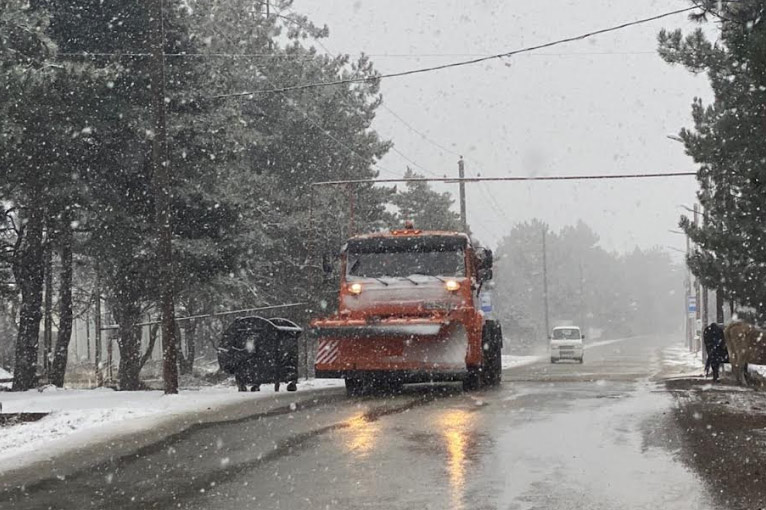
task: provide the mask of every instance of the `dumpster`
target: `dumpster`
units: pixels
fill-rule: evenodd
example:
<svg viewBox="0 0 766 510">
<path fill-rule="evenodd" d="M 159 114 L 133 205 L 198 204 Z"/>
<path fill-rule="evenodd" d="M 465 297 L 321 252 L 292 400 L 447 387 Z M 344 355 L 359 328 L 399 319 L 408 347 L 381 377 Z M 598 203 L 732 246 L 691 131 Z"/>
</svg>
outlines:
<svg viewBox="0 0 766 510">
<path fill-rule="evenodd" d="M 282 318 L 267 319 L 262 317 L 254 316 L 238 318 L 225 330 L 218 347 L 218 361 L 222 370 L 235 376 L 239 391 L 247 391 L 247 387 L 251 385 L 251 391 L 258 391 L 261 384 L 274 383 L 277 392 L 281 382 L 287 383 L 287 391 L 295 391 L 298 378 L 298 339 L 303 330 L 292 321 Z"/>
</svg>

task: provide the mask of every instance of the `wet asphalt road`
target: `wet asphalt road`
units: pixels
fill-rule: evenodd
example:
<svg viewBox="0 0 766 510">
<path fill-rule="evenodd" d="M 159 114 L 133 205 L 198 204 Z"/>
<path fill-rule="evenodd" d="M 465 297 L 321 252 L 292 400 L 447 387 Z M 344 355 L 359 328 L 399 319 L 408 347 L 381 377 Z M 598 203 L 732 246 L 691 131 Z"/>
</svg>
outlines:
<svg viewBox="0 0 766 510">
<path fill-rule="evenodd" d="M 506 371 L 501 388 L 464 394 L 456 386 L 410 387 L 402 395 L 348 399 L 341 393 L 324 396 L 305 408 L 288 409 L 239 422 L 201 426 L 139 453 L 63 480 L 52 480 L 13 494 L 0 495 L 0 508 L 26 509 L 149 508 L 217 509 L 508 509 L 714 509 L 704 484 L 682 460 L 682 440 L 673 416 L 674 400 L 660 379 L 663 374 L 661 354 L 669 339 L 632 339 L 587 350 L 584 365 L 564 363 L 550 366 L 547 361 Z"/>
</svg>

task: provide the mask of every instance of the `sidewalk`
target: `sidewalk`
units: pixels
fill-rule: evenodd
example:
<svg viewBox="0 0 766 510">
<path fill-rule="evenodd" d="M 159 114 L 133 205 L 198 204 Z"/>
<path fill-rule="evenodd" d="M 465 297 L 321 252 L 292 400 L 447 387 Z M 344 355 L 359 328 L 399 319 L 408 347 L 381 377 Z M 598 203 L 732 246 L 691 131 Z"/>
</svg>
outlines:
<svg viewBox="0 0 766 510">
<path fill-rule="evenodd" d="M 297 393 L 282 391 L 275 393 L 272 385 L 263 385 L 261 392 L 239 392 L 233 386 L 215 386 L 182 390 L 178 395 L 165 395 L 160 391 L 118 392 L 110 389 L 74 390 L 47 387 L 43 391 L 35 390 L 24 392 L 0 392 L 0 399 L 4 413 L 39 412 L 51 413 L 39 421 L 0 427 L 0 486 L 17 485 L 33 474 L 38 479 L 48 476 L 62 476 L 83 464 L 97 462 L 99 458 L 125 454 L 201 423 L 238 419 L 264 412 L 270 412 L 279 406 L 292 408 L 318 395 L 321 390 L 343 387 L 342 380 L 317 380 L 299 381 Z"/>
<path fill-rule="evenodd" d="M 722 374 L 720 383 L 713 383 L 710 377 L 704 378 L 704 365 L 699 355 L 690 354 L 684 346 L 665 350 L 663 364 L 672 371 L 663 383 L 675 400 L 673 411 L 667 415 L 679 436 L 672 446 L 680 457 L 703 481 L 722 508 L 739 509 L 764 508 L 763 503 L 766 499 L 766 488 L 762 466 L 766 465 L 766 393 L 750 387 L 743 387 L 736 384 L 729 370 Z M 765 366 L 750 367 L 751 373 L 764 371 Z"/>
</svg>

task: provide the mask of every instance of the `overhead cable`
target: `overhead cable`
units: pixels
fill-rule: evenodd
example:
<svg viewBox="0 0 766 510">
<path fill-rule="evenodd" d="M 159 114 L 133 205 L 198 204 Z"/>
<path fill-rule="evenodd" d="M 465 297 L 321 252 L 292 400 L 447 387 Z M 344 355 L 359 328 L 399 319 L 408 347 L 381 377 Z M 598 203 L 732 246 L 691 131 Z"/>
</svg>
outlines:
<svg viewBox="0 0 766 510">
<path fill-rule="evenodd" d="M 506 52 L 482 57 L 440 65 L 420 68 L 368 77 L 348 78 L 324 82 L 307 83 L 283 87 L 278 89 L 267 89 L 214 96 L 216 98 L 228 98 L 249 96 L 261 94 L 281 93 L 306 89 L 339 85 L 357 83 L 373 82 L 385 79 L 408 76 L 432 72 L 452 68 L 473 65 L 491 60 L 507 58 L 523 53 L 527 53 L 571 42 L 579 41 L 603 34 L 654 21 L 694 10 L 700 10 L 699 6 L 694 6 L 667 12 L 657 15 L 574 36 Z"/>
</svg>

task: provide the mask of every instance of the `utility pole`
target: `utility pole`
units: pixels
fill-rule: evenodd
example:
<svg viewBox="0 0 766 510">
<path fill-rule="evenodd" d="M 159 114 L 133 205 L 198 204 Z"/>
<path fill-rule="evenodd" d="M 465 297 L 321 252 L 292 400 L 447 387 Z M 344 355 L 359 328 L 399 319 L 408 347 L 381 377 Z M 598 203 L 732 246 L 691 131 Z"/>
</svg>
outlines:
<svg viewBox="0 0 766 510">
<path fill-rule="evenodd" d="M 691 291 L 691 273 L 687 262 L 687 275 L 685 281 L 686 286 L 684 310 L 686 326 L 687 345 L 690 351 L 693 351 L 693 330 L 691 322 L 690 304 L 692 292 Z M 689 236 L 687 234 L 686 239 L 686 251 L 687 261 L 690 254 L 691 245 Z"/>
<path fill-rule="evenodd" d="M 349 184 L 347 187 L 348 194 L 349 208 L 349 218 L 348 233 L 347 237 L 353 236 L 355 232 L 355 197 L 354 193 L 355 189 L 353 184 Z"/>
<path fill-rule="evenodd" d="M 461 155 L 458 163 L 459 177 L 460 181 L 459 184 L 460 206 L 460 211 L 461 223 L 463 232 L 468 233 L 466 206 L 465 183 L 464 161 Z"/>
<path fill-rule="evenodd" d="M 178 394 L 178 375 L 173 286 L 171 206 L 171 179 L 168 156 L 166 112 L 164 34 L 164 9 L 163 0 L 152 0 L 151 22 L 153 30 L 151 84 L 152 88 L 155 118 L 155 129 L 152 152 L 153 166 L 153 189 L 155 208 L 155 221 L 158 239 L 157 254 L 160 294 L 164 390 L 166 394 Z"/>
<path fill-rule="evenodd" d="M 86 358 L 89 363 L 91 359 L 91 345 L 90 322 L 90 315 L 87 311 L 85 316 L 86 336 L 86 354 L 87 352 Z"/>
<path fill-rule="evenodd" d="M 100 271 L 97 263 L 96 268 L 96 276 L 94 294 L 95 313 L 94 317 L 95 367 L 96 383 L 98 387 L 103 386 L 102 357 L 102 327 L 101 304 Z"/>
<path fill-rule="evenodd" d="M 547 266 L 547 244 L 546 240 L 547 234 L 547 227 L 544 227 L 542 233 L 542 245 L 543 267 L 543 288 L 544 308 L 545 318 L 546 338 L 550 333 L 549 314 L 548 291 Z"/>
<path fill-rule="evenodd" d="M 724 318 L 724 300 L 723 289 L 719 287 L 716 290 L 716 322 L 719 324 L 723 324 L 725 319 Z"/>
<path fill-rule="evenodd" d="M 265 6 L 266 18 L 267 23 L 270 19 L 270 0 L 266 0 Z M 270 52 L 273 48 L 273 44 L 271 38 L 272 37 L 269 37 L 268 46 Z"/>
<path fill-rule="evenodd" d="M 701 289 L 699 279 L 695 277 L 695 288 L 694 286 L 695 294 L 695 325 L 694 327 L 696 343 L 695 347 L 695 351 L 700 349 L 701 347 L 699 340 L 701 340 L 696 334 L 698 330 L 701 334 L 703 327 L 698 327 L 698 325 L 702 326 L 701 323 Z M 694 206 L 694 223 L 695 227 L 699 225 L 699 205 L 695 203 Z"/>
<path fill-rule="evenodd" d="M 585 334 L 587 330 L 585 320 L 585 305 L 584 284 L 583 267 L 582 260 L 580 260 L 579 265 L 579 289 L 580 311 L 580 326 Z"/>
</svg>

